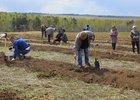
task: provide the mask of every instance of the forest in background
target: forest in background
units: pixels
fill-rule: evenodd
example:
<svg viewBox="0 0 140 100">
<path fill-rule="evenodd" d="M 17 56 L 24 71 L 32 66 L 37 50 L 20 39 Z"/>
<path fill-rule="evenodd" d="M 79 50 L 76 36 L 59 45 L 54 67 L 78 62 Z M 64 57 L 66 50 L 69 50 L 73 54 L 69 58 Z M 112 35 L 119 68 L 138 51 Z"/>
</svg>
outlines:
<svg viewBox="0 0 140 100">
<path fill-rule="evenodd" d="M 98 32 L 108 32 L 110 29 L 112 25 L 116 25 L 119 31 L 122 32 L 126 32 L 130 31 L 132 25 L 137 25 L 139 31 L 140 29 L 140 19 L 136 18 L 137 19 L 131 18 L 122 18 L 124 19 L 118 18 L 99 18 L 83 17 L 77 16 L 79 17 L 69 16 L 56 16 L 50 15 L 52 16 L 45 14 L 39 14 L 27 13 L 5 12 L 0 12 L 0 31 L 3 32 L 7 32 L 11 31 L 15 32 L 24 31 L 40 31 L 40 26 L 43 24 L 47 26 L 48 27 L 51 25 L 55 25 L 56 29 L 57 29 L 60 27 L 62 27 L 66 29 L 66 31 L 73 31 L 77 32 L 82 30 L 82 29 L 86 27 L 86 25 L 90 25 L 91 29 L 91 31 Z"/>
</svg>

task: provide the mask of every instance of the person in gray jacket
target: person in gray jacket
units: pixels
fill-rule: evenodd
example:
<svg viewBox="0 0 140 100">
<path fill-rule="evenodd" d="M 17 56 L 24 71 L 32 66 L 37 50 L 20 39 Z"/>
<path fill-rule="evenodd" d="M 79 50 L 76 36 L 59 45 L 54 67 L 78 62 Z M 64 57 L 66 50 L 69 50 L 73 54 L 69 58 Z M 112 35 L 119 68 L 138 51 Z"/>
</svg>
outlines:
<svg viewBox="0 0 140 100">
<path fill-rule="evenodd" d="M 132 29 L 130 33 L 131 33 L 130 37 L 131 36 L 132 50 L 134 54 L 135 52 L 135 45 L 137 48 L 137 52 L 139 55 L 140 51 L 139 53 L 140 48 L 139 47 L 140 43 L 139 45 L 140 40 L 139 37 L 140 39 L 140 34 L 137 30 L 135 25 L 131 27 L 133 28 Z"/>
<path fill-rule="evenodd" d="M 75 39 L 74 46 L 74 57 L 75 61 L 78 56 L 78 65 L 81 70 L 83 68 L 82 63 L 82 51 L 84 51 L 85 59 L 85 64 L 89 66 L 90 67 L 91 66 L 89 62 L 89 56 L 88 49 L 90 45 L 91 40 L 95 41 L 94 40 L 95 36 L 93 32 L 89 31 L 81 31 L 83 32 L 79 32 L 76 37 Z"/>
<path fill-rule="evenodd" d="M 52 37 L 53 40 L 53 34 L 55 30 L 54 26 L 51 25 L 51 26 L 46 29 L 45 32 L 46 30 L 46 34 L 48 37 L 48 43 L 50 43 Z"/>
</svg>

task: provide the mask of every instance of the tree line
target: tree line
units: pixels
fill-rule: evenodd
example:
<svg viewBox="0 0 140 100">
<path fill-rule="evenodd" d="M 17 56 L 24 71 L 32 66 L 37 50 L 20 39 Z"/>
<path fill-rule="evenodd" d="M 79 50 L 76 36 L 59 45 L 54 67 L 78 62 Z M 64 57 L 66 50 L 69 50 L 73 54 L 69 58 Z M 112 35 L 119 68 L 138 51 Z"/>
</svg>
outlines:
<svg viewBox="0 0 140 100">
<path fill-rule="evenodd" d="M 60 16 L 53 16 L 38 14 L 22 13 L 18 13 L 0 12 L 0 30 L 1 32 L 16 31 L 14 32 L 23 31 L 40 31 L 40 26 L 43 24 L 49 27 L 50 25 L 54 25 L 56 28 L 57 29 L 60 27 L 62 27 L 66 29 L 66 31 L 81 31 L 84 27 L 85 29 L 86 25 L 90 25 L 91 29 L 91 31 L 98 32 L 108 32 L 110 29 L 112 25 L 116 25 L 119 31 L 123 32 L 130 31 L 132 25 L 134 25 L 134 24 L 138 26 L 138 30 L 140 27 L 140 19 L 117 19 L 111 18 L 113 19 L 105 18 L 98 18 L 82 17 L 78 16 L 80 17 Z"/>
</svg>

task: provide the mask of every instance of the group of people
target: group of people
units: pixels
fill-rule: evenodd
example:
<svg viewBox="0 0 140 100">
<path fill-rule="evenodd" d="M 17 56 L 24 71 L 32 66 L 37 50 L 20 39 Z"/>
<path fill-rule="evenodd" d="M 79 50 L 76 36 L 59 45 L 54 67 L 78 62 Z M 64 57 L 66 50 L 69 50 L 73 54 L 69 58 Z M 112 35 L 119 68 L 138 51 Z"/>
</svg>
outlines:
<svg viewBox="0 0 140 100">
<path fill-rule="evenodd" d="M 137 49 L 137 54 L 140 54 L 140 34 L 139 30 L 138 32 L 137 29 L 136 25 L 133 25 L 131 30 L 130 33 L 131 40 L 132 48 L 133 53 L 135 53 L 135 46 Z M 112 26 L 111 30 L 110 31 L 110 36 L 112 44 L 112 50 L 115 50 L 116 49 L 116 45 L 118 38 L 118 33 L 119 33 L 117 28 L 115 27 L 117 26 Z"/>
<path fill-rule="evenodd" d="M 90 29 L 89 25 L 87 25 L 86 29 L 85 29 L 77 34 L 77 35 L 74 42 L 74 59 L 77 60 L 79 68 L 81 69 L 83 68 L 82 57 L 82 52 L 84 52 L 85 59 L 85 63 L 87 66 L 91 66 L 91 64 L 89 62 L 89 53 L 88 49 L 90 46 L 91 41 L 94 41 L 95 37 L 95 35 Z M 10 40 L 13 44 L 12 48 L 8 48 L 10 49 L 14 48 L 14 55 L 12 60 L 15 60 L 18 56 L 19 58 L 20 59 L 24 59 L 26 54 L 30 52 L 30 46 L 25 40 L 21 38 L 17 38 L 11 37 Z M 132 42 L 132 50 L 135 54 L 135 45 L 137 48 L 137 52 L 139 55 L 139 50 L 140 34 L 137 30 L 135 25 L 133 26 L 132 27 L 131 34 L 130 34 Z M 119 33 L 116 27 L 117 26 L 112 26 L 111 30 L 110 31 L 110 35 L 109 33 L 112 43 L 112 49 L 115 50 L 116 48 L 116 46 L 118 34 Z M 58 42 L 62 41 L 66 43 L 67 43 L 68 39 L 65 33 L 65 29 L 61 28 L 60 28 L 56 37 L 53 42 Z M 44 34 L 48 35 L 48 42 L 50 42 L 50 37 L 52 36 L 55 29 L 53 26 L 49 26 L 51 27 L 46 28 L 44 33 L 42 30 L 42 39 Z M 7 37 L 7 33 L 4 33 L 0 35 L 0 37 Z"/>
<path fill-rule="evenodd" d="M 51 27 L 46 27 L 45 25 L 41 25 L 41 34 L 42 38 L 47 37 L 48 37 L 48 43 L 50 43 L 52 38 L 53 41 L 53 35 L 55 30 L 56 30 L 54 26 L 54 25 L 49 26 Z M 64 30 L 61 26 L 58 30 L 58 33 L 56 37 L 53 42 L 54 43 L 59 42 L 59 44 L 62 40 L 64 43 L 67 43 L 68 39 L 66 34 L 65 33 L 65 28 Z"/>
</svg>

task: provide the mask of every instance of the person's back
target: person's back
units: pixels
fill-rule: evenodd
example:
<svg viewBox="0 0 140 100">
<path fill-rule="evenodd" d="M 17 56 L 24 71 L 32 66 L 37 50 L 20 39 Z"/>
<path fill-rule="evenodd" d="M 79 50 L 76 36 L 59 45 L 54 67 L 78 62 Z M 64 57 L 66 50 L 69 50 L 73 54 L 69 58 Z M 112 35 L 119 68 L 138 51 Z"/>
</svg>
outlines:
<svg viewBox="0 0 140 100">
<path fill-rule="evenodd" d="M 19 59 L 24 59 L 25 58 L 25 54 L 29 53 L 30 51 L 30 46 L 26 41 L 21 38 L 17 38 L 11 37 L 10 40 L 13 44 L 14 52 L 13 59 L 11 60 L 15 60 L 18 55 Z M 13 49 L 11 47 L 10 46 L 9 50 Z"/>
<path fill-rule="evenodd" d="M 49 35 L 53 34 L 53 33 L 55 29 L 56 28 L 48 27 L 46 30 L 46 34 Z"/>
<path fill-rule="evenodd" d="M 17 49 L 23 50 L 29 46 L 30 45 L 26 42 L 24 42 L 26 41 L 21 38 L 16 38 L 14 42 L 14 46 L 17 46 L 19 48 Z"/>
</svg>

